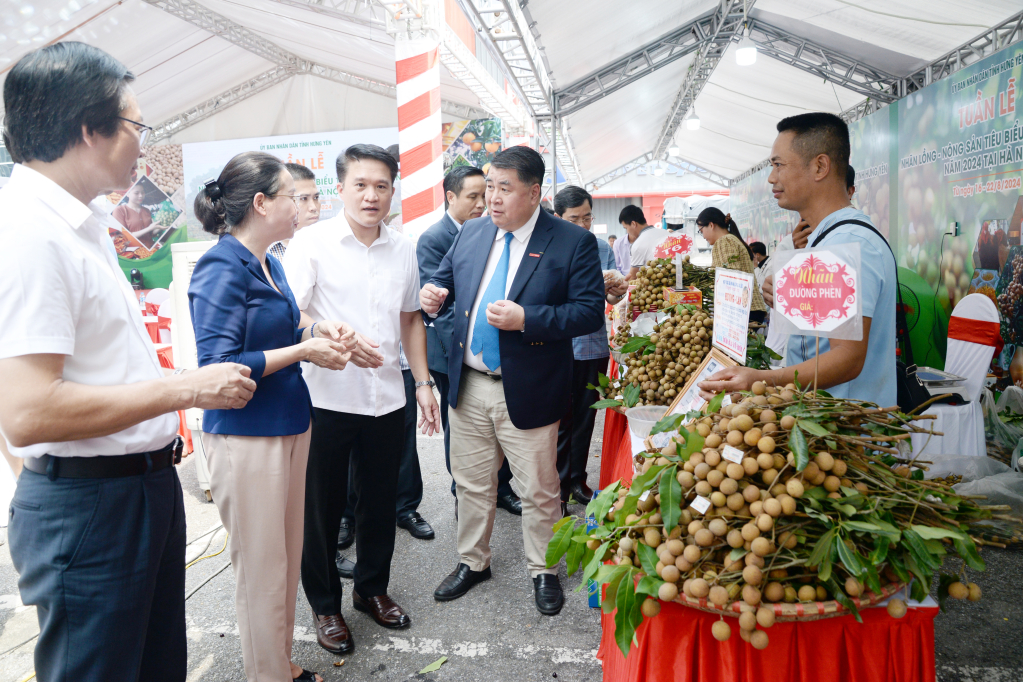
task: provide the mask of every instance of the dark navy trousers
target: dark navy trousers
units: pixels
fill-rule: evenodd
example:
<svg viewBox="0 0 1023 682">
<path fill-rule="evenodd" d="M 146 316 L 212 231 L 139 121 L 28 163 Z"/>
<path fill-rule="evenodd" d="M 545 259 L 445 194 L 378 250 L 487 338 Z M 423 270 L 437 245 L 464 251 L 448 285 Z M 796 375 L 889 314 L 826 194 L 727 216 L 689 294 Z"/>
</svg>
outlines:
<svg viewBox="0 0 1023 682">
<path fill-rule="evenodd" d="M 186 528 L 181 486 L 175 468 L 169 467 L 153 473 L 113 479 L 55 479 L 24 469 L 10 508 L 8 537 L 23 603 L 36 606 L 41 632 L 33 655 L 38 682 L 184 682 L 186 675 L 185 603 L 184 596 Z"/>
</svg>

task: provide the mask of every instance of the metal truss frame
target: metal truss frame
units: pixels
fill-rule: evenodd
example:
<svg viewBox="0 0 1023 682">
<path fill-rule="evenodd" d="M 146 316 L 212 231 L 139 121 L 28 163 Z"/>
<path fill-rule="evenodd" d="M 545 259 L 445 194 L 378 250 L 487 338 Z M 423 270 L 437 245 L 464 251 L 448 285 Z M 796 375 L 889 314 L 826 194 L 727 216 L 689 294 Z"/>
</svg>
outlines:
<svg viewBox="0 0 1023 682">
<path fill-rule="evenodd" d="M 587 183 L 586 188 L 590 191 L 596 191 L 619 177 L 623 176 L 641 166 L 658 161 L 659 157 L 650 152 L 648 152 L 597 178 Z M 668 157 L 664 162 L 677 167 L 686 172 L 696 175 L 701 178 L 725 188 L 729 188 L 733 181 L 719 174 L 699 166 L 680 157 Z"/>
<path fill-rule="evenodd" d="M 568 131 L 565 119 L 558 117 L 557 144 L 554 148 L 558 166 L 562 169 L 569 183 L 582 186 L 582 178 Z M 539 129 L 545 137 L 544 143 L 550 149 L 554 144 L 551 117 L 539 120 Z M 554 188 L 554 169 L 549 166 L 545 172 L 544 186 L 550 185 Z"/>
<path fill-rule="evenodd" d="M 559 112 L 564 115 L 573 113 L 679 59 L 700 50 L 720 29 L 719 16 L 722 12 L 719 8 L 667 33 L 634 51 L 611 62 L 567 86 L 556 91 Z M 738 0 L 725 0 L 724 5 L 731 7 Z M 741 0 L 737 2 L 741 10 Z"/>
<path fill-rule="evenodd" d="M 276 68 L 259 75 L 220 94 L 200 105 L 177 115 L 160 124 L 163 137 L 154 134 L 151 138 L 154 142 L 197 122 L 272 86 L 282 82 L 291 76 L 307 74 L 395 99 L 397 86 L 307 60 L 293 54 L 235 22 L 191 0 L 142 0 L 145 2 L 211 33 L 275 64 Z M 441 108 L 443 113 L 461 118 L 484 118 L 492 114 L 471 106 L 442 101 Z M 343 0 L 331 4 L 345 4 Z M 348 3 L 354 5 L 356 0 Z"/>
<path fill-rule="evenodd" d="M 272 0 L 276 3 L 302 9 L 310 10 L 324 15 L 343 19 L 350 22 L 377 29 L 386 30 L 386 9 L 374 0 Z"/>
<path fill-rule="evenodd" d="M 698 97 L 734 38 L 742 34 L 744 22 L 743 0 L 725 0 L 711 16 L 711 32 L 704 41 L 696 58 L 691 65 L 673 102 L 654 146 L 653 154 L 658 158 L 662 157 L 670 145 L 681 122 L 693 107 Z"/>
</svg>

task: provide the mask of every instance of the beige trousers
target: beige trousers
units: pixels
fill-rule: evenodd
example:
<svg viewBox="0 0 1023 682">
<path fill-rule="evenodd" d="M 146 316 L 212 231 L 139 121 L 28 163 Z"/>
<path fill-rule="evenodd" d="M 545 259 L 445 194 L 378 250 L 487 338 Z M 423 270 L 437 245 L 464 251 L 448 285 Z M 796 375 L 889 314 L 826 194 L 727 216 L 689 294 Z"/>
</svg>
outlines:
<svg viewBox="0 0 1023 682">
<path fill-rule="evenodd" d="M 299 436 L 253 437 L 212 434 L 203 434 L 203 442 L 210 472 L 211 492 L 224 526 L 230 534 L 230 557 L 236 580 L 236 606 L 244 667 L 248 682 L 290 682 L 292 678 L 290 665 L 296 603 L 303 543 L 305 486 L 310 434 L 309 430 Z"/>
<path fill-rule="evenodd" d="M 449 423 L 451 431 L 450 463 L 458 501 L 458 523 L 457 546 L 461 559 L 471 570 L 480 571 L 491 564 L 490 540 L 496 509 L 498 473 L 505 456 L 521 492 L 523 536 L 528 567 L 531 577 L 544 573 L 554 573 L 557 569 L 547 569 L 545 563 L 546 550 L 553 535 L 553 526 L 561 517 L 560 482 L 556 466 L 558 423 L 530 430 L 520 430 L 511 423 L 505 400 L 503 382 L 463 367 L 458 396 L 458 408 L 449 408 Z"/>
</svg>

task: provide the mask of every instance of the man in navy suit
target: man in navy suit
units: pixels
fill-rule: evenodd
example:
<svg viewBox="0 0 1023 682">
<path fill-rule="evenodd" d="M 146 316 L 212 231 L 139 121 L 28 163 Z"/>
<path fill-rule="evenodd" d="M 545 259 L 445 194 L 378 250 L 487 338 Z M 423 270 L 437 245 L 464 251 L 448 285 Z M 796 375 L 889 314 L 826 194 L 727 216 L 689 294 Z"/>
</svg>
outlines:
<svg viewBox="0 0 1023 682">
<path fill-rule="evenodd" d="M 417 253 L 421 286 L 425 285 L 435 273 L 462 227 L 467 221 L 481 217 L 485 209 L 486 177 L 481 169 L 471 166 L 457 166 L 449 171 L 444 180 L 445 198 L 447 209 L 441 221 L 427 229 L 417 240 Z M 448 359 L 454 340 L 454 308 L 450 307 L 435 319 L 427 318 L 427 340 L 429 369 L 441 396 L 441 415 L 444 432 L 446 466 L 450 474 L 450 431 L 448 423 Z M 499 472 L 498 481 L 497 506 L 517 516 L 522 514 L 521 502 L 510 486 L 512 473 L 506 460 Z M 451 488 L 452 495 L 456 495 L 456 486 L 452 479 Z"/>
<path fill-rule="evenodd" d="M 604 286 L 595 237 L 582 228 L 545 213 L 540 207 L 541 183 L 545 168 L 542 156 L 527 147 L 515 146 L 500 152 L 492 162 L 487 181 L 488 218 L 472 222 L 459 233 L 436 273 L 420 292 L 421 308 L 432 316 L 454 307 L 454 341 L 448 363 L 452 474 L 456 482 L 459 511 L 457 544 L 461 562 L 433 593 L 438 601 L 454 600 L 491 575 L 489 541 L 494 522 L 497 476 L 503 454 L 521 486 L 525 551 L 539 612 L 550 616 L 559 612 L 565 599 L 555 569 L 546 568 L 545 555 L 555 524 L 562 515 L 556 452 L 559 420 L 569 403 L 573 354 L 572 339 L 595 331 L 603 325 Z"/>
</svg>

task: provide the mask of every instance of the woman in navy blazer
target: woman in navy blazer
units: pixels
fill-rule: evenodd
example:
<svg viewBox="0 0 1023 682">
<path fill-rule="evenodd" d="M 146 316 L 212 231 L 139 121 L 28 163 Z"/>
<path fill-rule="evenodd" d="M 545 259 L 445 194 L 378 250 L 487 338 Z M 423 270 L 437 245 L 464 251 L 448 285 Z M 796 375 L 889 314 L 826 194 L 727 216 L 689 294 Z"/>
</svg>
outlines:
<svg viewBox="0 0 1023 682">
<path fill-rule="evenodd" d="M 266 252 L 272 243 L 292 237 L 297 220 L 294 181 L 281 161 L 269 154 L 250 152 L 233 157 L 217 180 L 207 181 L 195 199 L 195 213 L 207 231 L 221 238 L 195 265 L 188 292 L 200 366 L 229 361 L 248 366 L 257 387 L 247 406 L 239 410 L 207 410 L 203 417 L 203 443 L 210 471 L 211 492 L 225 527 L 230 534 L 230 555 L 236 578 L 236 602 L 245 672 L 249 682 L 322 681 L 319 676 L 291 663 L 290 656 L 303 541 L 305 482 L 310 433 L 311 400 L 298 362 L 308 361 L 325 368 L 344 370 L 354 332 L 345 323 L 320 321 L 301 329 L 301 314 L 278 261 Z"/>
</svg>

